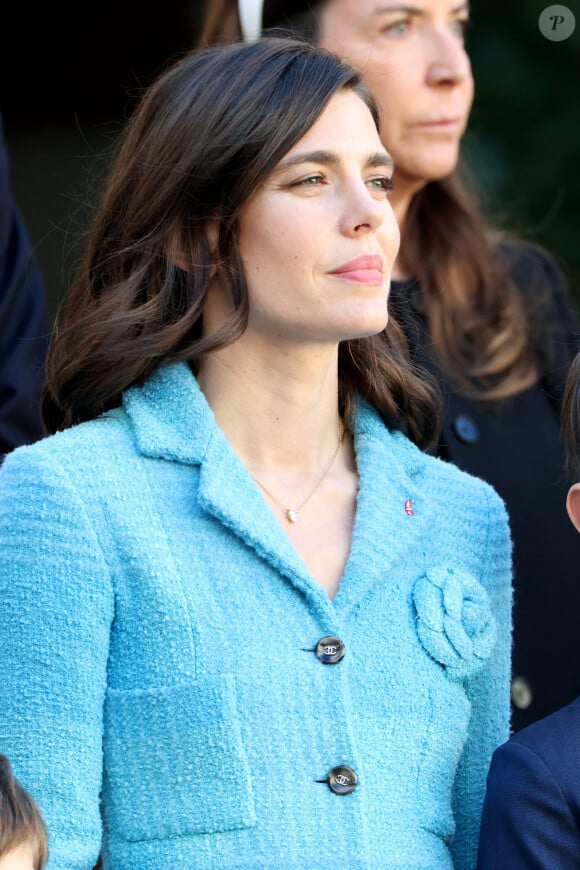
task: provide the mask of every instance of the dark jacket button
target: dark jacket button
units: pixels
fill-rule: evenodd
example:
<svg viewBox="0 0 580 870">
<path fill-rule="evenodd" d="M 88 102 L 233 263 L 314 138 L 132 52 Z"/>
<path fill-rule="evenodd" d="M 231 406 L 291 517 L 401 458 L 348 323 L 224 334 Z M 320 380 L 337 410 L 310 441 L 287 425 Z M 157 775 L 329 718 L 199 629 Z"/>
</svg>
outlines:
<svg viewBox="0 0 580 870">
<path fill-rule="evenodd" d="M 335 664 L 341 661 L 345 654 L 345 648 L 344 644 L 339 638 L 331 636 L 326 636 L 319 641 L 315 649 L 315 654 L 320 661 L 324 664 Z"/>
<path fill-rule="evenodd" d="M 337 795 L 345 795 L 351 793 L 357 787 L 358 781 L 356 773 L 349 766 L 337 766 L 329 772 L 327 781 L 330 789 Z"/>
<path fill-rule="evenodd" d="M 453 422 L 453 429 L 457 437 L 463 442 L 467 444 L 475 444 L 479 439 L 479 428 L 473 419 L 466 414 L 461 414 L 457 416 Z"/>
<path fill-rule="evenodd" d="M 511 682 L 511 699 L 513 706 L 520 710 L 525 710 L 532 704 L 533 696 L 531 686 L 527 679 L 520 676 L 515 676 Z"/>
</svg>

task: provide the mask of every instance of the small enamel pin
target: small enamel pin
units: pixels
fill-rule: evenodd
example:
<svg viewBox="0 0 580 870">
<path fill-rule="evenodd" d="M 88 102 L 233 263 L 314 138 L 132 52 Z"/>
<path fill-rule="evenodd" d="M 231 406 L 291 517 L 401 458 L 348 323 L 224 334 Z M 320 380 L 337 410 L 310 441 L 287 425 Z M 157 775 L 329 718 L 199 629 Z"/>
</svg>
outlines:
<svg viewBox="0 0 580 870">
<path fill-rule="evenodd" d="M 411 499 L 406 499 L 405 502 L 405 513 L 410 516 L 414 516 L 412 501 Z"/>
</svg>

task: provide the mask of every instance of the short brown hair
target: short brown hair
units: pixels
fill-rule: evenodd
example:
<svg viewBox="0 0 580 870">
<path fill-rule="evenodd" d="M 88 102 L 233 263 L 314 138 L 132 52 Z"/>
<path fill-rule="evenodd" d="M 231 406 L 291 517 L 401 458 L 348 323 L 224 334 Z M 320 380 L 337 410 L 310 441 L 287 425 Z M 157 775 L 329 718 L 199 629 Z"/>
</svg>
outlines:
<svg viewBox="0 0 580 870">
<path fill-rule="evenodd" d="M 0 753 L 0 859 L 24 843 L 31 843 L 34 851 L 34 870 L 42 870 L 48 859 L 48 848 L 46 827 L 39 809 L 33 798 L 14 776 L 8 758 Z"/>
<path fill-rule="evenodd" d="M 561 426 L 566 452 L 568 470 L 574 482 L 580 482 L 580 353 L 578 353 L 571 364 L 568 374 L 563 401 L 561 415 Z"/>
</svg>

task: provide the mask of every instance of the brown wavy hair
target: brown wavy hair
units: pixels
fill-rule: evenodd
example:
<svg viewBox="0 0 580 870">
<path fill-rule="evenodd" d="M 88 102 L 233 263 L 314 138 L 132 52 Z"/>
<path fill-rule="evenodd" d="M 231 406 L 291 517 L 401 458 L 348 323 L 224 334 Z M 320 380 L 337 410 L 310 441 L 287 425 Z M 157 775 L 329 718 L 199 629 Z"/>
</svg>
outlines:
<svg viewBox="0 0 580 870">
<path fill-rule="evenodd" d="M 430 182 L 413 197 L 402 230 L 400 259 L 407 272 L 417 281 L 432 343 L 439 364 L 464 394 L 476 399 L 499 400 L 517 394 L 534 383 L 538 376 L 538 363 L 533 348 L 532 325 L 517 289 L 510 280 L 506 264 L 498 253 L 498 233 L 491 233 L 485 225 L 466 168 L 462 167 L 446 178 Z M 316 43 L 319 38 L 321 13 L 331 0 L 264 0 L 263 25 L 265 34 L 289 32 Z M 207 0 L 200 36 L 200 46 L 242 39 L 237 0 Z"/>
<path fill-rule="evenodd" d="M 201 356 L 233 343 L 247 327 L 248 291 L 238 248 L 238 217 L 241 206 L 255 192 L 290 148 L 306 134 L 335 93 L 344 88 L 357 93 L 370 109 L 378 129 L 378 107 L 358 74 L 331 54 L 305 42 L 285 39 L 264 39 L 249 45 L 238 44 L 195 51 L 174 64 L 148 89 L 126 127 L 89 235 L 86 255 L 72 283 L 47 360 L 47 379 L 41 408 L 48 433 L 90 419 L 120 404 L 124 389 L 143 382 L 155 367 L 167 361 L 187 360 L 195 373 Z M 423 448 L 435 442 L 439 425 L 438 389 L 420 377 L 409 360 L 405 339 L 394 319 L 380 335 L 341 343 L 339 350 L 339 399 L 342 412 L 349 416 L 360 394 L 374 405 L 391 427 L 401 428 Z M 233 303 L 234 313 L 225 325 L 210 335 L 202 334 L 202 315 L 210 277 L 216 269 Z M 207 235 L 208 222 L 219 221 L 217 252 L 212 253 Z"/>
</svg>

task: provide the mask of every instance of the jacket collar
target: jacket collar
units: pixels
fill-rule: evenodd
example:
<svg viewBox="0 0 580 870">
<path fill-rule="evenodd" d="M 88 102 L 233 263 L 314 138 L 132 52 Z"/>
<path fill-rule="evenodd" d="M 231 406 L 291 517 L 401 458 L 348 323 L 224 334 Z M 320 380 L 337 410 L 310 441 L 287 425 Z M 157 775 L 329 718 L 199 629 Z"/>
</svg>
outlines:
<svg viewBox="0 0 580 870">
<path fill-rule="evenodd" d="M 162 364 L 154 370 L 143 386 L 130 388 L 123 394 L 123 405 L 131 421 L 139 451 L 145 456 L 175 461 L 187 464 L 199 464 L 202 460 L 213 432 L 217 427 L 214 416 L 188 365 L 184 363 Z"/>
<path fill-rule="evenodd" d="M 403 433 L 389 431 L 375 409 L 360 400 L 353 429 L 357 468 L 359 475 L 359 492 L 350 555 L 335 602 L 345 613 L 358 605 L 362 597 L 386 585 L 393 588 L 424 563 L 424 539 L 427 534 L 428 495 L 424 481 L 427 458 Z"/>
<path fill-rule="evenodd" d="M 123 397 L 123 404 L 131 422 L 139 450 L 144 456 L 200 466 L 198 500 L 201 507 L 234 533 L 303 591 L 325 613 L 329 605 L 326 594 L 313 578 L 277 522 L 272 522 L 272 514 L 259 489 L 217 425 L 214 416 L 187 363 L 173 363 L 157 368 L 143 386 L 130 388 Z M 353 604 L 354 588 L 358 600 L 364 588 L 377 580 L 374 565 L 382 577 L 401 559 L 404 552 L 415 544 L 422 528 L 422 494 L 418 485 L 425 463 L 425 456 L 402 434 L 389 432 L 375 410 L 361 399 L 353 425 L 360 488 L 350 557 L 335 603 Z M 412 514 L 406 513 L 406 501 L 411 501 Z"/>
</svg>

